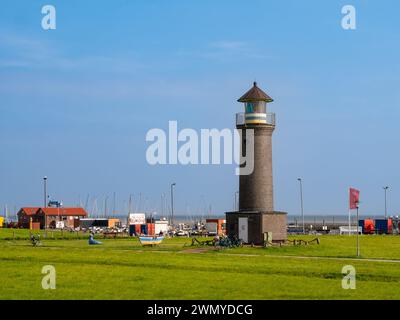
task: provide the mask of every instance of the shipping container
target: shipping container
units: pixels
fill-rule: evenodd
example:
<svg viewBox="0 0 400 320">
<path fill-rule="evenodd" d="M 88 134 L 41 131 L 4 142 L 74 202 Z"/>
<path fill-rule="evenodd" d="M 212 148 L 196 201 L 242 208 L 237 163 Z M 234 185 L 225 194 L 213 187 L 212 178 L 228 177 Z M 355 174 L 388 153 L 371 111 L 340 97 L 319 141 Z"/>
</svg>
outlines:
<svg viewBox="0 0 400 320">
<path fill-rule="evenodd" d="M 359 220 L 359 227 L 363 228 L 362 229 L 362 233 L 365 234 L 373 234 L 375 231 L 375 225 L 374 220 L 370 219 L 367 219 L 363 220 Z"/>
<path fill-rule="evenodd" d="M 141 234 L 141 225 L 139 224 L 133 224 L 129 226 L 129 232 L 130 236 L 134 236 L 135 235 L 137 236 Z"/>
<path fill-rule="evenodd" d="M 142 225 L 137 225 L 133 224 L 129 226 L 129 235 L 132 236 L 137 236 L 141 234 L 142 233 L 141 226 Z"/>
<path fill-rule="evenodd" d="M 390 234 L 392 231 L 392 219 L 376 219 L 375 221 L 375 225 L 376 233 L 381 234 Z"/>
<path fill-rule="evenodd" d="M 130 225 L 129 228 L 129 235 L 131 236 L 135 235 L 136 231 L 135 229 L 136 225 Z"/>
<path fill-rule="evenodd" d="M 112 228 L 120 226 L 120 220 L 116 218 L 109 218 L 108 221 L 108 228 Z"/>
<path fill-rule="evenodd" d="M 147 226 L 148 225 L 144 224 L 142 225 L 141 226 L 141 232 L 140 230 L 141 234 L 143 234 L 147 235 L 148 233 Z"/>
<path fill-rule="evenodd" d="M 155 233 L 155 224 L 153 223 L 147 223 L 147 234 L 150 235 L 154 235 Z"/>
<path fill-rule="evenodd" d="M 108 225 L 108 219 L 102 218 L 81 218 L 80 221 L 80 225 L 82 228 L 99 227 L 107 227 Z"/>
<path fill-rule="evenodd" d="M 210 236 L 211 235 L 222 235 L 226 233 L 225 231 L 226 227 L 226 220 L 224 219 L 206 219 L 206 229 Z"/>
</svg>

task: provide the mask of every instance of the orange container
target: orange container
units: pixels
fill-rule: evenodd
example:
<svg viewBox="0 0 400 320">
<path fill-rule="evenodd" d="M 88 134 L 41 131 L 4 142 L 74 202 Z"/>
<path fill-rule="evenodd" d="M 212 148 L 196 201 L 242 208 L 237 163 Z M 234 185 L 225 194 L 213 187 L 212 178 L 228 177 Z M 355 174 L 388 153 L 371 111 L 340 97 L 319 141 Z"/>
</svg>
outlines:
<svg viewBox="0 0 400 320">
<path fill-rule="evenodd" d="M 366 219 L 368 220 L 364 220 L 364 233 L 367 234 L 373 234 L 375 230 L 375 225 L 374 220 L 370 219 Z"/>
<path fill-rule="evenodd" d="M 152 235 L 155 234 L 155 224 L 153 223 L 147 223 L 147 231 L 148 235 Z"/>
</svg>

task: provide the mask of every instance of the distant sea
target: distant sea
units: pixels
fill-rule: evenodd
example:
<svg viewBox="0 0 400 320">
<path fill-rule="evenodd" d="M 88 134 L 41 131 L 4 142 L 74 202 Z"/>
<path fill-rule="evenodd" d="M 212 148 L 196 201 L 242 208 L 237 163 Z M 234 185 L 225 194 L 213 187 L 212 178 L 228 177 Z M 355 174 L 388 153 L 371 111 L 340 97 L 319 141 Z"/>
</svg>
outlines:
<svg viewBox="0 0 400 320">
<path fill-rule="evenodd" d="M 348 215 L 305 215 L 304 219 L 305 223 L 316 224 L 327 223 L 342 224 L 346 225 L 348 222 Z M 199 221 L 204 221 L 209 218 L 214 219 L 225 219 L 225 215 L 175 215 L 174 219 L 176 223 L 191 223 Z M 302 217 L 297 215 L 287 215 L 287 221 L 289 224 L 294 223 L 302 223 Z M 372 216 L 370 215 L 360 215 L 358 219 L 382 219 L 385 217 L 378 215 Z M 115 216 L 125 222 L 127 218 L 126 214 L 122 216 Z M 351 221 L 356 221 L 356 215 L 352 213 L 351 217 Z M 163 217 L 158 216 L 157 219 L 161 218 Z"/>
<path fill-rule="evenodd" d="M 347 225 L 348 221 L 348 215 L 305 215 L 305 223 L 310 224 L 321 224 L 323 223 L 332 224 L 330 223 Z M 200 221 L 205 222 L 205 220 L 209 218 L 214 219 L 225 219 L 225 215 L 175 215 L 174 219 L 176 223 L 187 223 L 189 224 Z M 298 215 L 287 215 L 287 224 L 302 224 L 302 217 Z M 382 215 L 360 215 L 359 219 L 382 219 L 385 217 Z M 116 215 L 114 216 L 107 216 L 110 217 L 119 218 L 124 224 L 127 219 L 127 215 Z M 356 220 L 356 215 L 352 213 L 351 217 L 351 221 L 354 223 Z M 89 218 L 104 218 L 104 216 L 100 215 L 98 216 L 89 216 Z M 16 221 L 16 217 L 9 217 L 9 221 Z M 157 219 L 163 218 L 164 216 L 158 215 L 154 217 Z M 147 218 L 151 217 L 147 213 Z M 164 217 L 168 219 L 168 216 Z"/>
</svg>

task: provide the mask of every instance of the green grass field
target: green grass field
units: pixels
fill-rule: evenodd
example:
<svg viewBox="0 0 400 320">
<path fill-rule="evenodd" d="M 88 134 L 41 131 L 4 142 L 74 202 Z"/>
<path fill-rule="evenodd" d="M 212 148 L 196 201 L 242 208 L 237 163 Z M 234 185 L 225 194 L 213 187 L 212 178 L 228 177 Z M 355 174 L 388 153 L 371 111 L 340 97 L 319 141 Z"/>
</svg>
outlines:
<svg viewBox="0 0 400 320">
<path fill-rule="evenodd" d="M 185 238 L 166 239 L 161 246 L 145 248 L 135 239 L 106 239 L 101 246 L 89 246 L 86 241 L 79 238 L 88 236 L 83 234 L 57 234 L 44 240 L 42 246 L 34 247 L 25 239 L 30 233 L 26 230 L 17 230 L 13 235 L 11 230 L 0 230 L 0 299 L 400 299 L 400 236 L 361 236 L 361 259 L 355 258 L 355 237 L 343 236 L 320 236 L 321 245 L 256 248 L 248 247 L 200 252 L 196 252 L 197 247 L 190 247 L 191 239 Z M 54 265 L 57 273 L 56 290 L 44 290 L 41 286 L 43 275 L 41 271 L 44 265 Z M 355 266 L 357 273 L 355 290 L 342 290 L 342 268 L 345 264 Z M 312 239 L 308 236 L 297 236 L 302 239 Z"/>
</svg>

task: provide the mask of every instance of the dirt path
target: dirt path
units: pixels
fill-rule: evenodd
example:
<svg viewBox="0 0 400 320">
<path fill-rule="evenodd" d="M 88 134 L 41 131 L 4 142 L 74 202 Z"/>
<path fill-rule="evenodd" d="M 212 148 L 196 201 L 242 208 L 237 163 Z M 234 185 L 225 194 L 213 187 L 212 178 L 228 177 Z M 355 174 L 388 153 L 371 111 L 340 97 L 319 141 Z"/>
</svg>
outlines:
<svg viewBox="0 0 400 320">
<path fill-rule="evenodd" d="M 205 252 L 218 250 L 217 248 L 213 247 L 204 247 L 200 248 L 188 249 L 181 251 L 183 253 L 205 253 Z"/>
<path fill-rule="evenodd" d="M 254 257 L 258 257 L 279 258 L 304 259 L 325 260 L 349 261 L 372 262 L 396 263 L 400 263 L 400 260 L 371 258 L 350 258 L 342 257 L 344 258 L 336 257 L 332 257 L 310 256 L 301 256 L 279 255 L 266 255 L 244 254 L 237 254 L 221 253 L 221 255 L 233 256 Z"/>
<path fill-rule="evenodd" d="M 231 256 L 252 257 L 278 258 L 295 259 L 302 259 L 325 260 L 348 261 L 371 262 L 396 263 L 400 263 L 400 260 L 392 259 L 367 258 L 335 257 L 311 256 L 301 256 L 279 255 L 267 255 L 247 254 L 219 253 L 219 255 Z M 209 251 L 217 251 L 218 249 L 214 247 L 205 247 L 201 248 L 188 249 L 183 251 L 179 251 L 182 253 L 205 253 Z"/>
</svg>

